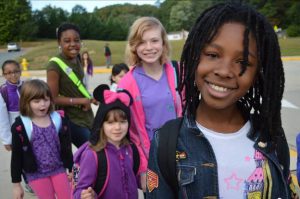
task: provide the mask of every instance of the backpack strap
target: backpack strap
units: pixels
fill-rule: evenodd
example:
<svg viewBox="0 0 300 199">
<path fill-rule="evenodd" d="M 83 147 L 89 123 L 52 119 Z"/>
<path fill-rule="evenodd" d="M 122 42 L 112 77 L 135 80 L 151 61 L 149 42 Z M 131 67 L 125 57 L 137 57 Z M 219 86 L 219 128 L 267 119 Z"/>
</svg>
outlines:
<svg viewBox="0 0 300 199">
<path fill-rule="evenodd" d="M 56 62 L 61 69 L 70 79 L 77 87 L 79 90 L 84 96 L 85 97 L 91 99 L 91 96 L 84 85 L 82 83 L 71 68 L 64 63 L 60 58 L 56 57 L 52 57 L 49 61 L 53 61 Z"/>
<path fill-rule="evenodd" d="M 130 144 L 132 150 L 133 162 L 133 170 L 135 174 L 136 176 L 137 174 L 139 169 L 140 163 L 140 159 L 138 150 L 135 144 L 133 143 Z"/>
<path fill-rule="evenodd" d="M 61 127 L 62 123 L 62 119 L 59 113 L 55 111 L 53 111 L 50 115 L 51 118 L 55 126 L 57 134 L 58 132 L 59 134 L 59 131 Z"/>
<path fill-rule="evenodd" d="M 109 161 L 107 157 L 107 153 L 105 149 L 101 150 L 102 151 L 97 152 L 98 164 L 98 168 L 96 180 L 94 188 L 94 190 L 100 199 L 100 197 L 103 194 L 108 182 L 108 177 L 110 173 Z"/>
<path fill-rule="evenodd" d="M 97 174 L 96 181 L 94 186 L 94 190 L 98 196 L 100 198 L 103 194 L 105 189 L 106 189 L 109 177 L 107 176 L 110 176 L 110 171 L 109 158 L 108 160 L 106 149 L 100 150 L 102 151 L 97 152 L 98 164 Z M 134 163 L 133 168 L 134 173 L 137 174 L 139 167 L 140 162 L 139 155 L 137 147 L 133 144 L 130 144 L 132 150 L 133 158 Z"/>
<path fill-rule="evenodd" d="M 31 140 L 32 132 L 33 128 L 32 125 L 32 121 L 30 117 L 26 116 L 20 115 L 20 117 L 22 121 L 23 125 L 24 123 L 24 128 L 25 128 L 28 139 Z M 55 126 L 57 134 L 58 134 L 62 123 L 62 120 L 60 114 L 55 111 L 53 111 L 50 115 L 51 119 L 53 122 Z"/>
<path fill-rule="evenodd" d="M 175 79 L 176 91 L 178 91 L 178 87 L 180 82 L 179 81 L 179 65 L 177 61 L 173 60 L 172 59 L 171 63 L 174 69 L 175 69 L 174 72 L 175 74 L 174 75 Z"/>
<path fill-rule="evenodd" d="M 171 120 L 165 123 L 162 127 L 158 132 L 159 139 L 158 140 L 158 165 L 160 169 L 162 176 L 173 191 L 175 198 L 178 198 L 178 192 L 179 190 L 177 177 L 176 172 L 176 152 L 177 140 L 182 122 L 184 118 L 176 118 L 178 119 Z"/>
</svg>

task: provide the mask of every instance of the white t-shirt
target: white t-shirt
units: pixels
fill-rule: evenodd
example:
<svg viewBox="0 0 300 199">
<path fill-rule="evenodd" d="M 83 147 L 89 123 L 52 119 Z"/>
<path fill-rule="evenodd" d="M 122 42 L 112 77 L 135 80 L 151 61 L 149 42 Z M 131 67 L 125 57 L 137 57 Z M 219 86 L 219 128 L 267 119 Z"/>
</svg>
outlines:
<svg viewBox="0 0 300 199">
<path fill-rule="evenodd" d="M 221 133 L 213 131 L 204 127 L 197 123 L 197 126 L 209 141 L 212 146 L 217 161 L 218 171 L 219 194 L 221 199 L 240 199 L 244 198 L 244 194 L 249 192 L 246 183 L 247 179 L 256 171 L 256 163 L 254 159 L 255 149 L 253 148 L 254 142 L 247 138 L 247 134 L 251 127 L 249 120 L 241 129 L 236 132 L 232 133 Z"/>
</svg>

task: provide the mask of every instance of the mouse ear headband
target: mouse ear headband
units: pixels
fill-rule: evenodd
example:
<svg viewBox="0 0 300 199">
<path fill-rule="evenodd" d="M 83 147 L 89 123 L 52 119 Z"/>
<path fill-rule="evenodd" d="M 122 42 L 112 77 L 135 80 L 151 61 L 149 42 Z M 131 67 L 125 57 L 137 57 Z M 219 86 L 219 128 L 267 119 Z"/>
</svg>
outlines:
<svg viewBox="0 0 300 199">
<path fill-rule="evenodd" d="M 115 102 L 117 99 L 125 105 L 128 106 L 132 105 L 133 101 L 132 97 L 128 91 L 124 89 L 117 89 L 117 91 L 116 92 L 110 91 L 110 90 L 109 86 L 105 84 L 101 84 L 96 88 L 95 89 L 93 93 L 94 98 L 102 104 L 109 104 Z"/>
</svg>

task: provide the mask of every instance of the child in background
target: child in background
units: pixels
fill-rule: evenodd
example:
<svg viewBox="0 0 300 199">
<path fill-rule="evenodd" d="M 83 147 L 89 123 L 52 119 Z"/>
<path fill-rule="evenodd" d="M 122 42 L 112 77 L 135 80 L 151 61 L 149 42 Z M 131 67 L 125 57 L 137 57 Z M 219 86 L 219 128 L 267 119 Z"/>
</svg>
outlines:
<svg viewBox="0 0 300 199">
<path fill-rule="evenodd" d="M 18 62 L 14 60 L 6 60 L 2 66 L 2 73 L 6 80 L 4 84 L 0 86 L 0 93 L 1 91 L 0 100 L 0 137 L 2 142 L 4 146 L 7 151 L 11 151 L 11 126 L 15 120 L 16 117 L 19 116 L 19 102 L 20 94 L 19 92 L 23 83 L 20 78 L 21 76 L 21 68 Z"/>
<path fill-rule="evenodd" d="M 231 3 L 214 5 L 202 13 L 191 30 L 184 46 L 181 58 L 181 68 L 182 74 L 180 92 L 185 91 L 186 104 L 184 108 L 185 112 L 183 119 L 172 120 L 160 129 L 151 143 L 147 176 L 147 198 L 222 198 L 226 199 L 239 198 L 249 199 L 254 198 L 279 198 L 283 199 L 296 198 L 294 186 L 291 181 L 289 152 L 288 145 L 281 123 L 281 102 L 284 89 L 284 74 L 277 37 L 272 27 L 266 18 L 247 5 Z M 175 135 L 175 144 L 173 150 L 166 154 L 174 161 L 167 161 L 162 165 L 163 159 L 161 155 L 170 148 L 161 143 L 171 142 Z M 168 180 L 167 172 L 171 170 L 175 170 L 170 175 L 174 181 Z M 175 125 L 178 130 L 178 137 L 174 131 L 167 136 Z"/>
<path fill-rule="evenodd" d="M 91 76 L 92 78 L 93 74 L 93 64 L 88 52 L 86 51 L 85 50 L 82 54 L 81 61 L 83 66 L 84 74 L 83 82 L 85 85 L 88 90 L 89 88 L 89 80 Z"/>
<path fill-rule="evenodd" d="M 144 192 L 146 191 L 146 173 L 150 147 L 150 143 L 156 130 L 162 126 L 166 121 L 179 117 L 182 113 L 181 100 L 177 90 L 176 72 L 169 58 L 170 48 L 167 37 L 167 33 L 159 20 L 153 17 L 141 17 L 134 22 L 130 28 L 126 50 L 126 57 L 132 69 L 119 82 L 118 87 L 128 90 L 133 97 L 134 101 L 131 110 L 133 120 L 130 127 L 130 134 L 132 142 L 136 144 L 139 150 L 141 161 L 140 172 L 142 172 L 141 179 L 141 185 Z"/>
<path fill-rule="evenodd" d="M 80 34 L 80 30 L 77 25 L 69 23 L 62 23 L 57 29 L 56 33 L 58 45 L 59 54 L 50 59 L 47 65 L 47 82 L 51 90 L 55 105 L 61 109 L 63 109 L 70 122 L 72 143 L 78 148 L 87 141 L 90 136 L 92 126 L 94 118 L 93 112 L 91 108 L 91 103 L 98 104 L 91 97 L 88 91 L 82 81 L 84 77 L 84 73 L 80 56 L 81 43 Z M 64 69 L 63 69 L 65 65 L 68 66 Z"/>
<path fill-rule="evenodd" d="M 134 160 L 138 154 L 137 149 L 135 149 L 136 153 L 134 153 L 129 137 L 130 115 L 130 111 L 129 107 L 132 103 L 132 99 L 129 93 L 124 90 L 119 90 L 116 92 L 110 91 L 108 85 L 99 85 L 94 92 L 94 97 L 101 102 L 95 118 L 92 134 L 89 142 L 80 147 L 74 156 L 74 163 L 80 165 L 79 177 L 73 193 L 74 199 L 82 198 L 87 199 L 101 198 L 106 199 L 138 199 L 137 184 L 137 179 L 138 179 L 133 170 Z M 97 157 L 103 157 L 98 154 L 103 150 L 104 150 L 107 163 L 107 176 L 104 184 L 105 188 L 101 187 L 102 191 L 99 193 L 96 191 L 98 187 L 96 187 L 99 173 L 97 168 L 98 164 L 94 154 L 97 153 Z M 99 159 L 98 162 L 106 161 L 103 159 Z"/>
<path fill-rule="evenodd" d="M 296 168 L 297 172 L 298 185 L 300 186 L 300 134 L 299 132 L 296 138 L 297 155 L 297 164 Z"/>
<path fill-rule="evenodd" d="M 122 78 L 129 70 L 128 66 L 124 63 L 119 63 L 121 64 L 115 64 L 112 69 L 112 72 L 110 80 L 111 82 L 110 90 L 112 91 L 116 91 L 117 90 L 117 86 L 119 82 Z"/>
<path fill-rule="evenodd" d="M 39 199 L 53 198 L 64 199 L 70 198 L 71 194 L 71 188 L 66 173 L 65 168 L 71 170 L 73 162 L 71 146 L 71 140 L 68 121 L 64 116 L 54 111 L 52 95 L 48 86 L 45 82 L 35 79 L 24 83 L 21 90 L 20 103 L 20 116 L 17 117 L 11 129 L 12 133 L 12 146 L 11 169 L 11 174 L 13 185 L 13 195 L 14 199 L 24 198 L 24 191 L 20 185 L 22 172 L 24 172 L 31 188 Z"/>
</svg>

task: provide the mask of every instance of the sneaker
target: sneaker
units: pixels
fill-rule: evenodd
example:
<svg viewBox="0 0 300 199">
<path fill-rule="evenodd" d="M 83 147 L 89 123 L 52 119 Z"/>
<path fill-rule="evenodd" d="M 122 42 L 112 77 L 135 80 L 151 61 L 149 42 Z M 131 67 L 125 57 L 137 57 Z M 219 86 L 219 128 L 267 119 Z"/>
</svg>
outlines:
<svg viewBox="0 0 300 199">
<path fill-rule="evenodd" d="M 34 194 L 34 192 L 30 186 L 29 184 L 25 184 L 25 190 L 26 192 Z"/>
</svg>

